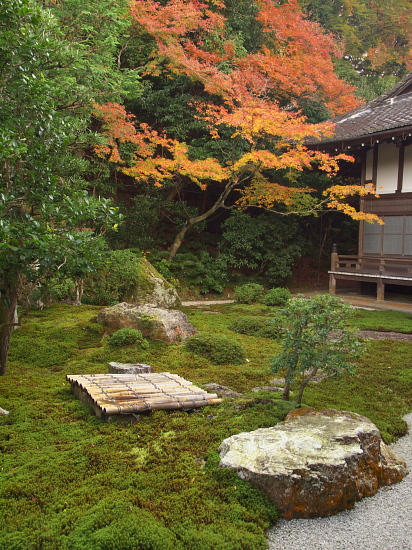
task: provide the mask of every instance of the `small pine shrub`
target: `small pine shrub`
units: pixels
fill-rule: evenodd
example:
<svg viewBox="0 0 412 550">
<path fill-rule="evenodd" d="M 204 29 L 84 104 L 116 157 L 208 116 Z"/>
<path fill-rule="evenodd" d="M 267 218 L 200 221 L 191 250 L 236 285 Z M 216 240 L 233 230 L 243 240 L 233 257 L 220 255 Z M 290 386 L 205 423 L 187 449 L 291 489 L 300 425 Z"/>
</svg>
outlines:
<svg viewBox="0 0 412 550">
<path fill-rule="evenodd" d="M 197 334 L 188 339 L 185 345 L 185 349 L 190 352 L 201 356 L 209 360 L 214 364 L 241 364 L 245 362 L 246 357 L 246 353 L 243 347 L 237 342 L 223 335 L 207 334 Z"/>
<path fill-rule="evenodd" d="M 235 288 L 235 292 L 236 298 L 239 303 L 244 303 L 249 304 L 253 302 L 257 302 L 261 300 L 261 299 L 264 294 L 264 288 L 262 285 L 255 283 L 249 283 L 242 285 Z"/>
<path fill-rule="evenodd" d="M 114 346 L 119 347 L 134 344 L 138 342 L 143 344 L 145 341 L 143 338 L 142 334 L 139 330 L 126 327 L 116 331 L 109 340 L 108 342 L 110 346 Z"/>
<path fill-rule="evenodd" d="M 273 288 L 267 291 L 263 298 L 263 303 L 267 306 L 283 306 L 287 304 L 291 298 L 291 294 L 289 290 L 285 288 L 280 287 L 276 288 Z"/>
<path fill-rule="evenodd" d="M 275 323 L 273 319 L 267 317 L 247 316 L 241 316 L 234 320 L 228 328 L 237 333 L 254 336 L 276 339 L 280 338 L 282 334 L 282 329 Z"/>
</svg>

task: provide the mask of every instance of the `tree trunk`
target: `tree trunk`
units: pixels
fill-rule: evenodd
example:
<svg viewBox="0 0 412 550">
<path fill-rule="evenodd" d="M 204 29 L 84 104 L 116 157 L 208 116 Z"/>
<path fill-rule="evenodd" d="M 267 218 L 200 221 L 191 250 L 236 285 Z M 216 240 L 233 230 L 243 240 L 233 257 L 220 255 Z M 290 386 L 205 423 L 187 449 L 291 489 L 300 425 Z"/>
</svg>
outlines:
<svg viewBox="0 0 412 550">
<path fill-rule="evenodd" d="M 225 187 L 223 191 L 212 207 L 204 213 L 198 216 L 188 219 L 183 227 L 176 236 L 176 237 L 169 251 L 168 261 L 172 261 L 177 252 L 181 245 L 187 233 L 194 225 L 203 221 L 210 217 L 213 214 L 220 208 L 224 206 L 224 202 L 227 197 L 232 190 L 238 182 L 229 182 Z"/>
<path fill-rule="evenodd" d="M 291 381 L 286 379 L 285 380 L 285 385 L 283 390 L 282 399 L 282 400 L 289 401 L 290 397 L 290 393 Z"/>
<path fill-rule="evenodd" d="M 191 228 L 197 222 L 191 223 L 192 219 L 191 219 L 186 222 L 186 223 L 176 236 L 174 241 L 169 251 L 168 260 L 169 261 L 171 262 L 176 254 L 182 243 L 186 235 L 186 234 Z"/>
<path fill-rule="evenodd" d="M 73 305 L 81 305 L 81 302 L 83 294 L 83 288 L 84 280 L 81 278 L 75 278 L 74 280 L 75 284 L 74 297 Z"/>
<path fill-rule="evenodd" d="M 5 375 L 7 366 L 10 341 L 10 337 L 13 330 L 16 326 L 17 289 L 15 285 L 8 288 L 5 297 L 7 301 L 0 299 L 0 376 Z"/>
<path fill-rule="evenodd" d="M 292 364 L 289 364 L 285 378 L 285 384 L 282 396 L 282 400 L 290 401 L 290 388 L 294 377 L 294 373 L 295 373 L 298 366 L 298 356 L 299 354 L 296 346 L 293 350 L 293 359 Z M 302 333 L 302 329 L 299 329 L 298 338 L 300 338 Z"/>
<path fill-rule="evenodd" d="M 318 365 L 311 370 L 309 375 L 305 378 L 303 380 L 300 385 L 297 401 L 298 406 L 300 407 L 302 400 L 304 391 L 306 387 L 309 382 L 317 372 L 319 368 Z"/>
</svg>

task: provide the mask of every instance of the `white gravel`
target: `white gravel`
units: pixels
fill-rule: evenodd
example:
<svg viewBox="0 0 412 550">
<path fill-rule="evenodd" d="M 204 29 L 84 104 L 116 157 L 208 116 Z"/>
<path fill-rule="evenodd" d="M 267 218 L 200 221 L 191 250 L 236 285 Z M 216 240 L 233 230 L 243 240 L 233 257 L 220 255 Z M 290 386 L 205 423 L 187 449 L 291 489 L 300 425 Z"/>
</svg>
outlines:
<svg viewBox="0 0 412 550">
<path fill-rule="evenodd" d="M 226 304 L 233 303 L 236 301 L 232 299 L 229 300 L 208 300 L 188 301 L 183 301 L 181 302 L 183 306 L 206 306 L 213 305 Z"/>
<path fill-rule="evenodd" d="M 400 439 L 392 446 L 395 451 L 406 460 L 410 473 L 401 483 L 380 489 L 377 494 L 358 502 L 353 509 L 328 518 L 282 520 L 268 532 L 268 550 L 412 550 L 412 412 L 404 417 L 409 426 L 409 433 L 404 437 Z"/>
</svg>

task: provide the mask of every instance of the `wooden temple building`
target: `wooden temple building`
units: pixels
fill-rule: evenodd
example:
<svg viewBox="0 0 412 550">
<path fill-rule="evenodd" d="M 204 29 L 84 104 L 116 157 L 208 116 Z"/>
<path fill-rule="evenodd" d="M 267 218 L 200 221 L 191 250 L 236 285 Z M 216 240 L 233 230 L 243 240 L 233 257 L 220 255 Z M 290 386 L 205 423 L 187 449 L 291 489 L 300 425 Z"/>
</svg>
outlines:
<svg viewBox="0 0 412 550">
<path fill-rule="evenodd" d="M 316 144 L 310 144 L 312 148 L 332 153 L 345 152 L 356 158 L 354 166 L 355 174 L 363 185 L 373 183 L 376 187 L 377 196 L 370 194 L 361 199 L 360 211 L 376 214 L 384 221 L 384 225 L 360 221 L 358 255 L 341 256 L 336 248 L 332 252 L 329 290 L 332 295 L 336 293 L 337 281 L 356 281 L 362 294 L 375 294 L 378 301 L 384 301 L 386 285 L 399 285 L 403 287 L 412 287 L 412 72 L 391 90 L 372 101 L 332 120 L 336 125 L 334 135 Z"/>
</svg>

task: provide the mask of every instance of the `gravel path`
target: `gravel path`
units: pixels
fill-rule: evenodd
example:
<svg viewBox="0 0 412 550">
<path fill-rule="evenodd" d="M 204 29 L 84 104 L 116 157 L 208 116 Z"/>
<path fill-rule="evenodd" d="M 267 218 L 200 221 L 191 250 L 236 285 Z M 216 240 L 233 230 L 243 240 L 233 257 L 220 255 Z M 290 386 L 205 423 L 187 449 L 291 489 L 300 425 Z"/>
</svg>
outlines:
<svg viewBox="0 0 412 550">
<path fill-rule="evenodd" d="M 412 334 L 408 333 L 387 332 L 381 331 L 359 330 L 357 334 L 361 337 L 365 338 L 369 338 L 378 340 L 383 339 L 389 339 L 403 341 L 412 341 Z"/>
<path fill-rule="evenodd" d="M 328 518 L 287 520 L 282 520 L 272 529 L 268 533 L 268 550 L 412 550 L 412 412 L 404 417 L 409 426 L 409 433 L 392 445 L 393 449 L 406 460 L 408 468 L 411 472 L 401 483 L 380 489 L 377 494 L 372 497 L 366 498 L 356 504 L 354 509 L 346 511 Z"/>
<path fill-rule="evenodd" d="M 208 300 L 188 301 L 182 301 L 182 305 L 185 306 L 207 306 L 211 305 L 226 304 L 233 303 L 236 301 L 232 299 L 230 300 Z"/>
</svg>

